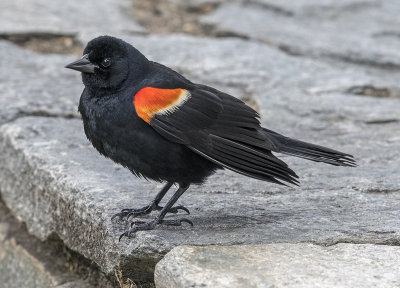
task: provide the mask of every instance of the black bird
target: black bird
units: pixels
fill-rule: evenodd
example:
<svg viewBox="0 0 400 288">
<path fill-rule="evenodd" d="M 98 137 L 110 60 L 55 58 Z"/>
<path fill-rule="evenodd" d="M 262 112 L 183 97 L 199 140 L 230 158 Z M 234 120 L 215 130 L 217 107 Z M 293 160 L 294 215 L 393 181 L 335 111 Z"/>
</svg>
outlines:
<svg viewBox="0 0 400 288">
<path fill-rule="evenodd" d="M 121 235 L 120 239 L 140 230 L 150 230 L 159 224 L 180 226 L 184 222 L 194 225 L 188 219 L 164 220 L 164 216 L 169 212 L 175 213 L 179 210 L 190 212 L 183 206 L 173 206 L 178 199 L 193 183 L 200 184 L 218 169 L 228 169 L 253 178 L 284 185 L 286 183 L 298 185 L 297 175 L 284 162 L 273 155 L 271 151 L 292 155 L 310 160 L 338 166 L 356 166 L 353 156 L 324 147 L 289 138 L 260 126 L 258 113 L 235 97 L 208 86 L 194 83 L 173 70 L 158 63 L 150 61 L 134 47 L 120 39 L 108 36 L 102 36 L 89 41 L 81 58 L 65 67 L 82 72 L 82 79 L 85 87 L 80 99 L 79 107 L 86 136 L 100 153 L 127 168 L 137 176 L 167 183 L 148 206 L 138 209 L 125 209 L 113 216 L 126 217 L 143 215 L 155 210 L 162 210 L 151 222 L 133 222 L 130 229 Z M 179 188 L 163 208 L 159 206 L 160 201 L 174 183 L 178 184 Z"/>
</svg>

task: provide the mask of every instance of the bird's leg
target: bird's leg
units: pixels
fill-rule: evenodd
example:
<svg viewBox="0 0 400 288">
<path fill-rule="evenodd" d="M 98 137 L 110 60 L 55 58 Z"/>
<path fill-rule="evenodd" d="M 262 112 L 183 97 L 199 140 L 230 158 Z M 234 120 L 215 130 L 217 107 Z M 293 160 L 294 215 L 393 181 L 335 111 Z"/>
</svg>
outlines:
<svg viewBox="0 0 400 288">
<path fill-rule="evenodd" d="M 148 222 L 138 221 L 132 222 L 131 225 L 132 228 L 126 231 L 120 236 L 119 240 L 125 236 L 129 238 L 132 233 L 139 231 L 150 230 L 154 229 L 157 224 L 176 226 L 181 226 L 182 223 L 185 222 L 193 226 L 193 224 L 189 219 L 183 218 L 172 220 L 164 220 L 165 215 L 169 212 L 172 207 L 179 198 L 189 187 L 189 185 L 179 185 L 179 188 L 167 203 L 161 210 L 160 214 L 156 216 L 153 220 Z"/>
<path fill-rule="evenodd" d="M 121 220 L 123 217 L 127 217 L 128 220 L 130 216 L 134 217 L 142 215 L 146 215 L 150 213 L 154 210 L 158 210 L 156 211 L 162 210 L 163 207 L 159 206 L 159 203 L 168 191 L 173 184 L 173 182 L 167 182 L 167 183 L 159 192 L 151 203 L 145 207 L 133 209 L 122 209 L 121 212 L 116 214 L 112 216 L 111 220 L 112 220 L 116 217 L 120 217 Z M 182 206 L 175 206 L 177 207 L 172 207 L 166 212 L 172 213 L 176 213 L 180 210 L 182 210 L 190 214 L 189 210 L 186 207 Z"/>
</svg>

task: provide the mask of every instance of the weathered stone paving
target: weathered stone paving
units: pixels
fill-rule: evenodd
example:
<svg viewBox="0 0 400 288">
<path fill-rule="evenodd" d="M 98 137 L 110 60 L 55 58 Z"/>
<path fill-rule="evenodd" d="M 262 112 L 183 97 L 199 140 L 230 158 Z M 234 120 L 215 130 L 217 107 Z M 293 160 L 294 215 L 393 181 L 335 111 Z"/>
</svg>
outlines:
<svg viewBox="0 0 400 288">
<path fill-rule="evenodd" d="M 179 245 L 240 245 L 234 247 L 176 248 L 156 268 L 156 287 L 185 287 L 201 283 L 200 278 L 208 279 L 203 285 L 227 287 L 310 287 L 307 283 L 320 283 L 324 287 L 394 287 L 399 281 L 391 268 L 400 262 L 395 251 L 400 242 L 400 190 L 398 173 L 400 169 L 400 90 L 396 30 L 397 2 L 313 1 L 296 2 L 259 0 L 238 2 L 220 1 L 215 11 L 203 16 L 202 21 L 239 38 L 203 38 L 186 35 L 128 35 L 128 32 L 142 32 L 143 28 L 136 29 L 126 2 L 114 0 L 97 5 L 101 16 L 109 6 L 111 22 L 116 16 L 124 19 L 114 26 L 105 27 L 90 18 L 69 27 L 58 24 L 64 13 L 71 14 L 79 7 L 66 3 L 60 18 L 48 12 L 53 6 L 34 0 L 20 9 L 22 16 L 38 6 L 43 12 L 43 20 L 25 18 L 32 27 L 13 25 L 8 9 L 1 20 L 3 33 L 55 33 L 79 35 L 73 39 L 84 44 L 98 34 L 111 33 L 131 43 L 151 59 L 176 69 L 192 80 L 217 87 L 247 101 L 260 112 L 263 125 L 284 134 L 331 147 L 353 154 L 360 165 L 356 168 L 335 167 L 282 156 L 300 176 L 301 188 L 286 188 L 246 178 L 228 171 L 220 171 L 201 187 L 192 186 L 179 202 L 190 209 L 194 227 L 166 228 L 137 233 L 134 237 L 118 242 L 118 237 L 130 224 L 124 221 L 111 221 L 109 217 L 123 208 L 145 206 L 161 185 L 136 178 L 125 169 L 100 156 L 85 138 L 76 105 L 83 87 L 79 75 L 62 67 L 77 56 L 37 53 L 0 40 L 0 196 L 15 217 L 26 224 L 28 232 L 39 242 L 57 236 L 68 247 L 97 264 L 104 273 L 112 278 L 119 262 L 123 277 L 142 283 L 152 283 L 155 264 L 170 250 Z M 205 263 L 221 266 L 238 263 L 226 278 L 217 278 L 227 271 L 205 267 Z M 0 250 L 0 257 L 21 251 L 8 240 L 6 250 Z M 371 34 L 390 30 L 389 36 L 381 40 Z M 320 266 L 329 267 L 316 276 L 309 271 Z M 259 258 L 261 266 L 269 269 L 257 269 L 248 264 Z M 0 5 L 11 8 L 19 4 L 6 1 Z M 292 259 L 307 259 L 301 268 Z M 202 0 L 191 3 L 194 7 L 208 2 Z M 233 253 L 237 258 L 224 257 Z M 271 263 L 280 254 L 279 261 Z"/>
<path fill-rule="evenodd" d="M 400 48 L 399 33 L 398 29 L 400 22 L 398 15 L 400 5 L 399 1 L 387 1 L 379 0 L 369 1 L 347 0 L 343 1 L 327 0 L 321 1 L 315 0 L 293 1 L 251 0 L 242 2 L 228 2 L 220 7 L 213 13 L 204 16 L 203 21 L 208 24 L 217 25 L 220 29 L 237 33 L 244 36 L 264 41 L 296 55 L 309 54 L 322 57 L 330 57 L 335 59 L 369 65 L 373 65 L 390 68 L 400 68 L 400 58 L 398 52 Z"/>
<path fill-rule="evenodd" d="M 182 246 L 174 249 L 162 260 L 156 266 L 155 280 L 157 287 L 163 288 L 172 287 L 180 288 L 189 287 L 261 287 L 265 288 L 282 287 L 382 287 L 400 287 L 400 276 L 397 266 L 400 260 L 400 250 L 396 247 L 365 244 L 338 244 L 333 246 L 325 247 L 309 244 L 299 243 L 301 244 L 273 244 L 253 246 L 205 247 Z"/>
</svg>

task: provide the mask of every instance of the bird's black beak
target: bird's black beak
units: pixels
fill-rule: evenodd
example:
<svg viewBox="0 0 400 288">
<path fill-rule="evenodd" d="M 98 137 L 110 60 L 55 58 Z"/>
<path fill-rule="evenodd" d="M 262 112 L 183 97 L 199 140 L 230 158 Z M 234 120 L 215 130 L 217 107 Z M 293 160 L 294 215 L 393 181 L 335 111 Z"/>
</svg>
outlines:
<svg viewBox="0 0 400 288">
<path fill-rule="evenodd" d="M 89 57 L 88 59 L 88 54 L 85 54 L 79 59 L 65 66 L 65 68 L 69 68 L 75 70 L 86 73 L 95 73 L 95 68 L 98 68 L 98 66 L 90 62 Z"/>
</svg>

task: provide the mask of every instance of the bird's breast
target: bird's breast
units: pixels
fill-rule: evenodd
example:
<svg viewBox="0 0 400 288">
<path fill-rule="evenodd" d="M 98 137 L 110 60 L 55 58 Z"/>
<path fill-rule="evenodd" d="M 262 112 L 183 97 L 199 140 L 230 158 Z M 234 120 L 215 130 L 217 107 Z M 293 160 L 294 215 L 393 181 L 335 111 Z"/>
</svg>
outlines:
<svg viewBox="0 0 400 288">
<path fill-rule="evenodd" d="M 158 133 L 147 123 L 135 112 L 134 101 L 132 94 L 123 96 L 100 99 L 82 99 L 80 109 L 84 123 L 85 133 L 95 148 L 103 155 L 128 168 L 137 175 L 142 175 L 150 179 L 199 183 L 213 170 L 215 165 L 199 156 L 183 145 L 169 141 Z M 173 95 L 182 97 L 185 90 L 169 92 Z M 174 101 L 180 101 L 176 97 Z M 156 104 L 152 107 L 156 110 Z"/>
</svg>

